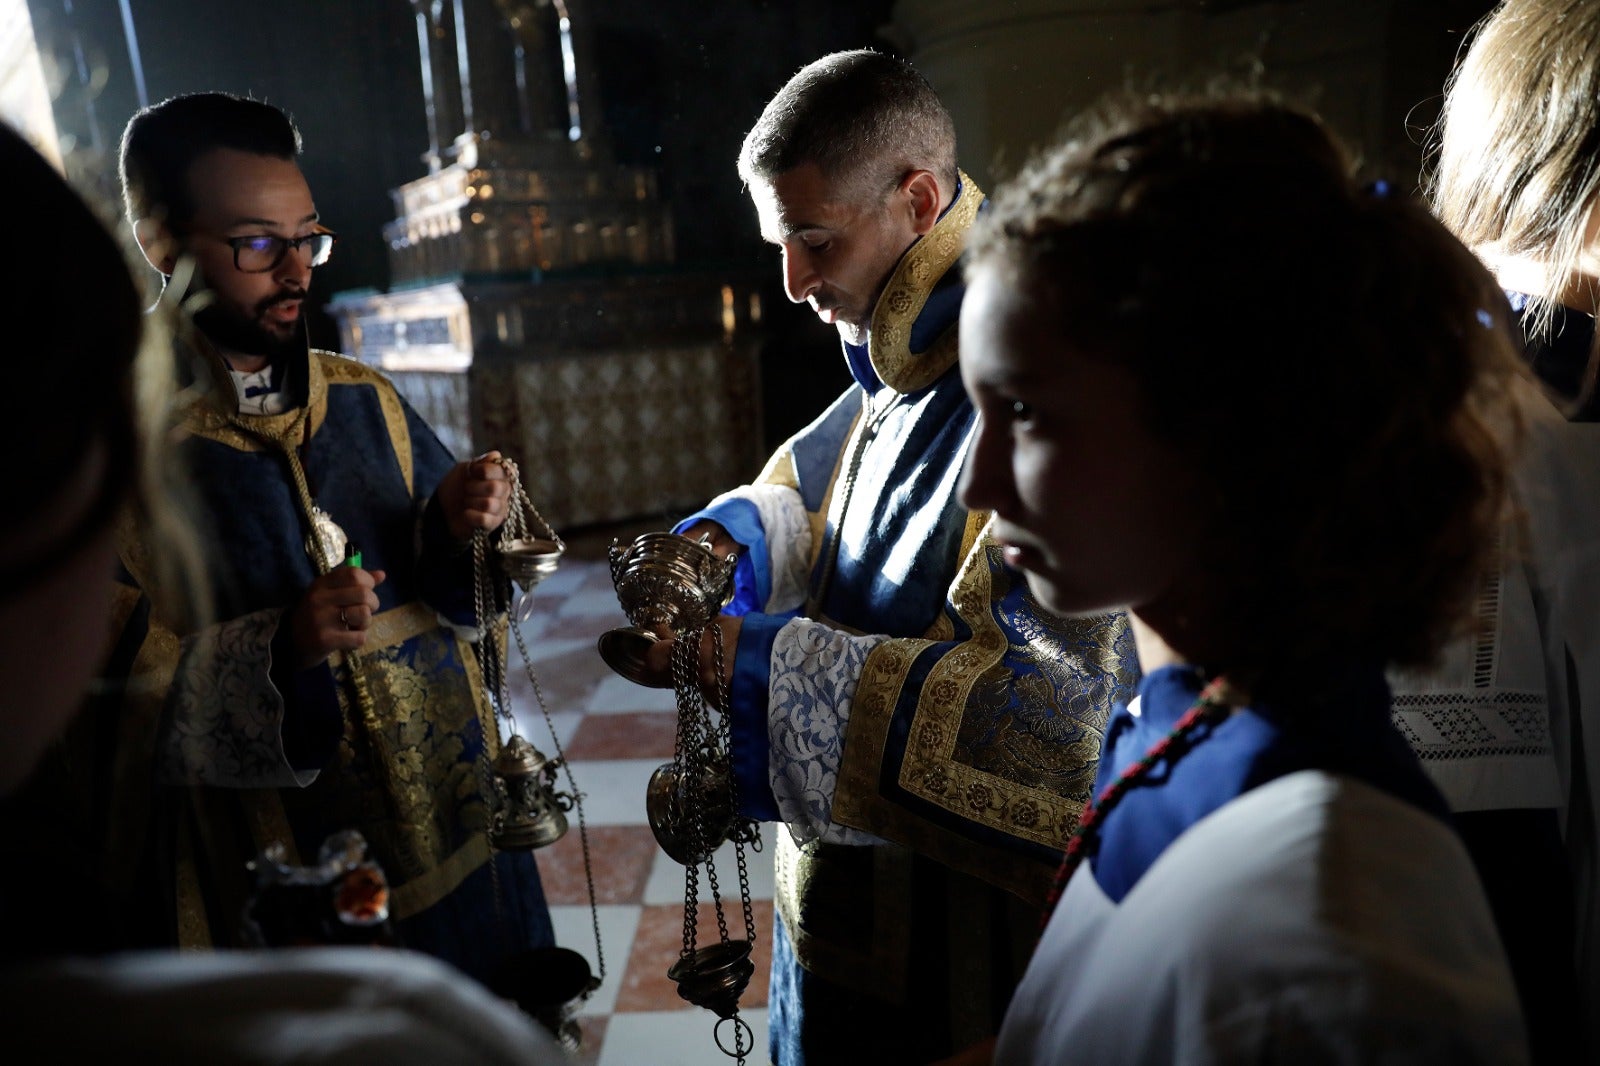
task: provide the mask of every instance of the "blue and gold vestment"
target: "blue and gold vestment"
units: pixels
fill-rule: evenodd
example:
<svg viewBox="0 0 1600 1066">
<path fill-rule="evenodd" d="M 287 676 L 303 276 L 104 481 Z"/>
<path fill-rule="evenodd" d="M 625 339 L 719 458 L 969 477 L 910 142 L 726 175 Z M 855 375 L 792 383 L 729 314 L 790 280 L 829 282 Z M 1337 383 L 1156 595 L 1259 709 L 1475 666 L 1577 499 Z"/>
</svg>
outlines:
<svg viewBox="0 0 1600 1066">
<path fill-rule="evenodd" d="M 167 912 L 138 918 L 143 938 L 200 946 L 237 944 L 248 875 L 244 864 L 269 842 L 284 842 L 291 861 L 312 861 L 325 836 L 352 827 L 363 833 L 391 884 L 390 906 L 403 942 L 486 979 L 501 958 L 554 939 L 532 855 L 489 851 L 480 757 L 497 753 L 499 738 L 471 645 L 457 632 L 474 628 L 471 555 L 452 542 L 433 491 L 455 461 L 381 374 L 335 354 L 312 350 L 288 361 L 283 382 L 290 409 L 275 415 L 238 415 L 237 393 L 218 357 L 199 357 L 200 396 L 183 418 L 181 453 L 211 553 L 218 623 L 191 633 L 155 612 L 146 593 L 152 580 L 146 547 L 129 526 L 121 530 L 117 617 L 120 630 L 110 672 L 120 698 L 91 710 L 98 777 L 112 781 L 101 828 L 107 844 L 100 875 L 111 886 L 141 881 L 160 885 L 139 894 Z M 365 568 L 387 573 L 376 591 L 380 604 L 360 653 L 297 673 L 284 618 L 318 573 L 307 550 L 308 515 L 285 448 L 293 448 L 311 496 L 361 551 Z M 364 718 L 350 683 L 358 669 L 371 696 L 372 718 Z"/>
<path fill-rule="evenodd" d="M 867 347 L 844 346 L 856 385 L 774 456 L 756 484 L 728 493 L 679 527 L 711 517 L 744 546 L 733 609 L 744 616 L 734 669 L 733 756 L 745 813 L 791 826 L 777 835 L 778 913 L 769 1013 L 774 1060 L 783 1066 L 809 1062 L 927 1062 L 993 1032 L 1025 963 L 1050 875 L 1094 780 L 1103 723 L 1113 702 L 1135 680 L 1133 645 L 1121 616 L 1065 621 L 1043 614 L 987 534 L 989 515 L 965 510 L 957 487 L 977 418 L 958 375 L 956 322 L 964 289 L 957 263 L 984 196 L 964 174 L 955 199 L 935 226 L 903 255 L 876 304 Z"/>
</svg>

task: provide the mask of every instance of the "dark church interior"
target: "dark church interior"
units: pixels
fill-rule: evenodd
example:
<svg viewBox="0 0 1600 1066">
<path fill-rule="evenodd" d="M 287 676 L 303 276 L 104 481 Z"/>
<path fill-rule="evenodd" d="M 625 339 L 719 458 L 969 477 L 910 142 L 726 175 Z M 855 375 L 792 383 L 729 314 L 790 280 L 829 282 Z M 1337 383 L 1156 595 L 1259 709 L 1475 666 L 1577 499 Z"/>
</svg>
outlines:
<svg viewBox="0 0 1600 1066">
<path fill-rule="evenodd" d="M 163 432 L 136 410 L 114 530 L 111 641 L 98 652 L 104 593 L 53 641 L 86 646 L 84 676 L 35 763 L 0 779 L 8 877 L 38 880 L 41 864 L 83 862 L 71 889 L 0 889 L 0 1025 L 20 1033 L 26 1063 L 123 1048 L 139 1062 L 1600 1062 L 1600 0 L 0 0 L 0 118 L 62 177 L 118 246 L 166 371 Z M 1346 991 L 1336 959 L 1301 997 L 1276 994 L 1270 977 L 1225 1012 L 1205 938 L 1179 933 L 1172 898 L 1114 888 L 1114 863 L 1161 788 L 1221 789 L 1200 760 L 1282 680 L 1335 663 L 1372 667 L 1364 690 L 1336 668 L 1306 715 L 1391 698 L 1363 756 L 1271 747 L 1240 792 L 1285 786 L 1296 770 L 1371 787 L 1394 817 L 1436 817 L 1464 874 L 1357 950 L 1416 963 Z M 1461 604 L 1396 637 L 1325 630 L 1317 654 L 1289 642 L 1310 589 L 1359 599 L 1364 554 L 1337 555 L 1344 578 L 1301 587 L 1280 577 L 1234 649 L 1219 591 L 1271 566 L 1305 565 L 1348 461 L 1390 486 L 1437 426 L 1487 426 L 1465 470 L 1401 489 L 1394 526 L 1367 516 L 1366 531 L 1398 542 L 1445 513 L 1454 492 L 1474 532 L 1436 536 L 1396 598 L 1449 584 Z M 1226 446 L 1273 474 L 1192 489 L 1125 439 L 1114 389 L 1073 411 L 1086 429 L 1056 433 L 1048 387 L 1001 373 L 1030 350 L 1187 345 L 1193 394 L 1259 398 L 1333 428 L 1319 445 L 1264 417 L 1174 419 L 1195 434 L 1162 454 L 1202 471 Z M 292 185 L 292 234 L 265 208 L 208 236 L 145 171 L 135 129 L 187 94 L 225 94 L 208 158 Z M 1504 35 L 1559 87 L 1524 108 L 1535 160 L 1521 177 L 1509 143 L 1462 155 L 1511 190 L 1503 212 L 1451 205 L 1447 95 L 1471 89 L 1469 49 Z M 1136 515 L 1187 529 L 1215 509 L 1261 527 L 1224 550 L 1214 528 L 1185 550 L 1221 558 L 1167 616 L 1120 589 L 1072 599 L 1061 558 Z M 806 156 L 806 78 L 818 60 L 871 49 L 952 127 L 957 181 L 898 110 L 832 156 Z M 1299 345 L 1423 340 L 1472 370 L 1347 418 L 1341 373 L 1397 385 L 1405 374 L 1294 367 Z M 868 216 L 831 198 L 883 145 L 911 144 L 874 225 L 907 227 L 884 250 L 855 250 Z M 0 605 L 8 634 L 24 632 L 40 553 L 25 523 L 0 529 Z M 1155 941 L 1175 958 L 1169 1000 L 1120 1018 L 1092 1014 Z M 1134 740 L 1155 727 L 1156 680 L 1192 663 L 1172 733 L 1124 772 Z M 1278 332 L 1285 364 L 1249 383 L 1209 345 Z M 1345 149 L 1336 208 L 1348 223 L 1299 208 L 1330 156 L 1304 139 L 1330 136 Z M 1146 125 L 1079 158 L 1086 111 L 1112 98 Z M 214 327 L 232 297 L 213 269 L 254 291 L 254 334 Z M 1170 924 L 1121 958 L 1105 939 L 1145 907 Z M 134 381 L 96 411 L 149 404 L 139 342 L 125 344 Z M 298 151 L 257 147 L 231 122 L 298 130 Z M 1184 192 L 1184 160 L 1247 162 Z M 1064 940 L 1100 953 L 1056 983 L 1045 960 L 1071 956 Z M 1312 970 L 1315 950 L 1281 935 L 1266 954 Z M 848 306 L 846 263 L 872 263 L 863 307 Z M 1504 112 L 1519 82 L 1486 67 L 1486 97 Z M 47 913 L 81 907 L 94 917 L 57 941 Z M 1215 864 L 1250 869 L 1249 848 L 1216 837 Z M 1352 914 L 1387 914 L 1381 891 L 1350 892 Z M 1275 115 L 1313 116 L 1316 134 L 1278 136 Z M 1103 534 L 1104 567 L 1146 541 Z M 1489 382 L 1520 412 L 1497 422 Z M 92 421 L 72 454 L 102 454 Z"/>
</svg>

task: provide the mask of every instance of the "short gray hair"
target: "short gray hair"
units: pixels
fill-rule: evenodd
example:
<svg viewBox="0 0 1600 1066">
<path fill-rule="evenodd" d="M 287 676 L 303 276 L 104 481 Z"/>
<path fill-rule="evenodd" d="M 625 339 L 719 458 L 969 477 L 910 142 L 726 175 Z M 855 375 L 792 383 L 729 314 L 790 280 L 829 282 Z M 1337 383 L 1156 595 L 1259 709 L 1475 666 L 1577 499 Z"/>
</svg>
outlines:
<svg viewBox="0 0 1600 1066">
<path fill-rule="evenodd" d="M 953 192 L 957 182 L 955 129 L 951 117 L 927 80 L 903 59 L 864 49 L 834 53 L 812 62 L 793 76 L 768 104 L 744 140 L 738 163 L 739 175 L 747 185 L 758 179 L 769 181 L 808 162 L 816 165 L 829 181 L 849 187 L 852 193 L 870 193 L 880 184 L 886 192 L 906 171 L 928 169 Z"/>
</svg>

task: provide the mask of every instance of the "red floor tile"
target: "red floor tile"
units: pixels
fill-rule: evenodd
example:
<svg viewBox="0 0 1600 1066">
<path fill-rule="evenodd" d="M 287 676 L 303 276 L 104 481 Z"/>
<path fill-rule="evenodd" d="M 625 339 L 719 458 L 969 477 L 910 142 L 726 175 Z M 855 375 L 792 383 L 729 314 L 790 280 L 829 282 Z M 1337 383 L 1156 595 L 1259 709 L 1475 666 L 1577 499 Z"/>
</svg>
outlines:
<svg viewBox="0 0 1600 1066">
<path fill-rule="evenodd" d="M 649 827 L 641 826 L 589 826 L 588 833 L 597 904 L 636 904 L 640 902 L 658 848 Z M 561 840 L 537 852 L 536 857 L 547 901 L 551 905 L 575 904 L 587 905 L 589 901 L 583 866 L 581 842 L 575 818 L 571 817 L 569 831 Z"/>
<path fill-rule="evenodd" d="M 579 1066 L 594 1066 L 598 1063 L 601 1050 L 603 1046 L 609 1016 L 583 1016 L 578 1019 L 581 1033 L 580 1050 L 571 1060 Z"/>
<path fill-rule="evenodd" d="M 586 647 L 534 663 L 534 671 L 550 712 L 582 710 L 607 671 L 603 662 L 592 648 Z M 549 737 L 542 719 L 520 652 L 513 642 L 505 665 L 512 703 L 526 736 L 542 750 L 548 751 Z M 546 638 L 557 639 L 566 636 L 555 621 L 546 632 Z"/>
<path fill-rule="evenodd" d="M 589 714 L 584 717 L 566 751 L 570 760 L 659 758 L 665 761 L 672 759 L 677 726 L 677 715 L 667 711 L 612 714 Z"/>
<path fill-rule="evenodd" d="M 678 996 L 676 985 L 665 975 L 681 954 L 683 933 L 683 909 L 681 905 L 644 906 L 619 993 L 615 1011 L 683 1010 L 690 1006 Z M 773 919 L 771 901 L 755 901 L 753 905 L 755 941 L 752 959 L 756 969 L 740 1002 L 744 1008 L 758 1009 L 766 1006 L 770 972 L 770 939 Z M 702 945 L 715 942 L 718 936 L 713 906 L 708 902 L 701 902 L 697 940 Z M 727 909 L 730 937 L 741 938 L 745 935 L 736 897 Z"/>
</svg>

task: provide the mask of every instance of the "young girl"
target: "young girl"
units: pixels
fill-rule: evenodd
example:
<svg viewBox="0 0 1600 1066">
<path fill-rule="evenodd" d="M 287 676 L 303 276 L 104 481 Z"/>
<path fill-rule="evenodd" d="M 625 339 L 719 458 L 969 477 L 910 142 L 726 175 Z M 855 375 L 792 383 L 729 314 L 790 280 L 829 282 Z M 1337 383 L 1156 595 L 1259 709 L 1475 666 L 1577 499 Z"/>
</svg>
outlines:
<svg viewBox="0 0 1600 1066">
<path fill-rule="evenodd" d="M 966 472 L 965 503 L 994 511 L 1007 556 L 1045 607 L 1066 615 L 1130 607 L 1145 681 L 1107 726 L 1098 780 L 1061 874 L 1065 888 L 1000 1033 L 996 1062 L 1525 1062 L 1527 1050 L 1514 990 L 1482 893 L 1443 802 L 1390 720 L 1385 666 L 1427 662 L 1459 624 L 1501 515 L 1505 468 L 1500 446 L 1518 373 L 1503 300 L 1482 267 L 1425 212 L 1382 184 L 1358 185 L 1346 155 L 1312 116 L 1258 100 L 1147 101 L 1107 112 L 1038 161 L 997 198 L 972 244 L 961 366 L 983 422 Z"/>
</svg>

